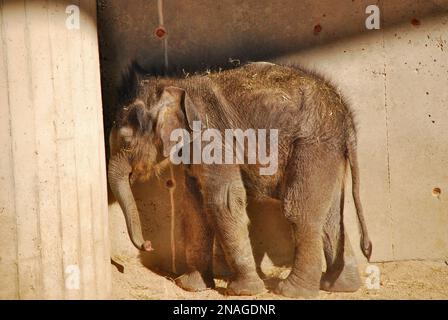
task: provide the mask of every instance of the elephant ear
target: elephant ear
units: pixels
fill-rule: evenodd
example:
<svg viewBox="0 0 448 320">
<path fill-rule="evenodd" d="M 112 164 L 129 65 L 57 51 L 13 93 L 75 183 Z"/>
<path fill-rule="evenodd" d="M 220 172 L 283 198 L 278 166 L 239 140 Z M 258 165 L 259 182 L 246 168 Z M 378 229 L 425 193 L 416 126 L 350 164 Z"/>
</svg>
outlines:
<svg viewBox="0 0 448 320">
<path fill-rule="evenodd" d="M 193 121 L 199 121 L 200 119 L 196 108 L 191 100 L 185 90 L 177 87 L 169 86 L 164 89 L 161 95 L 160 102 L 161 106 L 157 118 L 157 131 L 163 145 L 163 153 L 165 157 L 169 156 L 171 149 L 178 143 L 175 141 L 171 141 L 170 137 L 173 130 L 178 129 L 186 129 L 189 131 L 193 131 Z"/>
</svg>

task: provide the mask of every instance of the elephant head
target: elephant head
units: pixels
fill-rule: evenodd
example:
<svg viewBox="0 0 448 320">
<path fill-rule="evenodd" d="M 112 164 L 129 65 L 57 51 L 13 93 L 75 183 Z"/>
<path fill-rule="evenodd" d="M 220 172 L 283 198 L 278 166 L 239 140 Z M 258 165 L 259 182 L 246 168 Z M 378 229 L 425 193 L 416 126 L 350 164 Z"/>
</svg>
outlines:
<svg viewBox="0 0 448 320">
<path fill-rule="evenodd" d="M 140 84 L 142 91 L 131 102 L 119 110 L 114 126 L 111 131 L 110 138 L 111 155 L 108 166 L 108 179 L 110 187 L 125 216 L 128 233 L 133 245 L 138 249 L 144 251 L 152 251 L 151 241 L 144 241 L 137 206 L 131 190 L 131 184 L 137 180 L 146 180 L 160 172 L 168 163 L 168 158 L 171 148 L 177 143 L 170 140 L 170 135 L 173 130 L 179 128 L 188 129 L 196 114 L 195 107 L 184 89 L 174 86 L 158 84 L 150 81 L 144 81 Z"/>
</svg>

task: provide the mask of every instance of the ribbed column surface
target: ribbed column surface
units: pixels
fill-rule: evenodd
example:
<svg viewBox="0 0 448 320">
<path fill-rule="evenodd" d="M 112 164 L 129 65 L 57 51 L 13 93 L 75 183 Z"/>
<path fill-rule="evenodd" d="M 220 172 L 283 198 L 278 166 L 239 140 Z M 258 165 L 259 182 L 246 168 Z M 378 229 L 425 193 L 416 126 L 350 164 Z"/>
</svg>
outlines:
<svg viewBox="0 0 448 320">
<path fill-rule="evenodd" d="M 106 180 L 96 19 L 96 1 L 86 1 L 0 0 L 0 201 L 0 299 L 86 299 L 107 298 L 110 292 L 110 264 L 107 213 Z"/>
</svg>

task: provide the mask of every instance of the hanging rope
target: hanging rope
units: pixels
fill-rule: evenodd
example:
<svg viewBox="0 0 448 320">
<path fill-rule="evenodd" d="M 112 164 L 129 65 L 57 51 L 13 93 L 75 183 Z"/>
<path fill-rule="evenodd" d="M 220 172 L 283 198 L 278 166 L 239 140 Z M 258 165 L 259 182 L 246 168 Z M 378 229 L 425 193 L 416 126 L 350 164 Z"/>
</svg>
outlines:
<svg viewBox="0 0 448 320">
<path fill-rule="evenodd" d="M 172 266 L 171 266 L 173 274 L 174 273 L 176 273 L 176 255 L 175 236 L 176 216 L 174 195 L 176 182 L 175 181 L 174 172 L 172 164 L 170 162 L 169 168 L 170 166 L 170 177 L 172 182 L 171 185 L 172 185 L 169 189 L 171 208 L 171 225 L 170 232 L 171 250 L 172 262 L 171 260 Z"/>
<path fill-rule="evenodd" d="M 174 172 L 171 162 L 169 166 L 170 170 L 170 179 L 166 184 L 169 190 L 171 210 L 170 231 L 171 255 L 171 268 L 173 273 L 177 273 L 176 270 L 176 253 L 175 236 L 176 216 L 174 195 L 176 182 L 174 176 Z M 155 32 L 156 36 L 162 40 L 162 46 L 164 53 L 164 64 L 165 70 L 167 73 L 169 67 L 168 58 L 168 40 L 166 34 L 166 30 L 164 25 L 163 6 L 163 0 L 157 0 L 158 13 L 159 25 Z"/>
</svg>

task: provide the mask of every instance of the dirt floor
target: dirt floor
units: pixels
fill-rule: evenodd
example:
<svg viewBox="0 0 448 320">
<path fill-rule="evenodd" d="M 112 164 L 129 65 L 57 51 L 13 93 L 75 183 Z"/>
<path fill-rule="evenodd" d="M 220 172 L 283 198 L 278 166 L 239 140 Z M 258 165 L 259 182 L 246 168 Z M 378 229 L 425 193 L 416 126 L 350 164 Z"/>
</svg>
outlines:
<svg viewBox="0 0 448 320">
<path fill-rule="evenodd" d="M 380 270 L 380 290 L 367 289 L 365 285 L 356 293 L 328 293 L 321 290 L 317 299 L 448 299 L 448 266 L 446 262 L 422 261 L 376 263 Z M 226 282 L 219 279 L 215 280 L 217 286 L 216 290 L 209 290 L 195 293 L 187 292 L 177 287 L 171 279 L 159 275 L 142 266 L 138 258 L 120 258 L 115 260 L 119 265 L 112 266 L 113 282 L 112 299 L 284 299 L 268 291 L 262 294 L 252 297 L 228 297 L 224 295 Z M 289 269 L 285 268 L 277 268 L 266 277 L 265 282 L 268 289 L 273 288 L 279 279 L 287 276 Z M 363 273 L 363 283 L 368 275 Z"/>
</svg>

